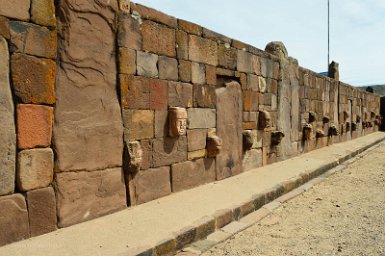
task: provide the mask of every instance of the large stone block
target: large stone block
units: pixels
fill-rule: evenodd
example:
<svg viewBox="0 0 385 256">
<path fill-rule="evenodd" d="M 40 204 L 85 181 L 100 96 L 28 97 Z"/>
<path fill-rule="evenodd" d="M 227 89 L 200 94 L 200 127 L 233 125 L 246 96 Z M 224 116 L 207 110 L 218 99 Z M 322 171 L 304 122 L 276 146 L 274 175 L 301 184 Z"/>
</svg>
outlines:
<svg viewBox="0 0 385 256">
<path fill-rule="evenodd" d="M 27 200 L 29 215 L 30 233 L 32 237 L 40 235 L 54 231 L 57 229 L 56 200 L 54 191 L 52 187 L 51 187 L 30 191 L 27 194 Z"/>
<path fill-rule="evenodd" d="M 142 77 L 133 76 L 127 75 L 119 75 L 120 81 L 120 90 L 121 102 L 122 108 L 127 109 L 150 109 L 150 80 L 146 78 Z"/>
<path fill-rule="evenodd" d="M 205 72 L 205 65 L 203 64 L 193 62 L 191 66 L 192 70 L 191 72 L 192 78 L 192 83 L 195 84 L 204 84 L 206 83 Z"/>
<path fill-rule="evenodd" d="M 20 20 L 25 20 L 27 21 L 30 17 L 29 8 L 30 10 L 30 0 L 0 0 L 0 15 L 3 16 Z"/>
<path fill-rule="evenodd" d="M 183 60 L 187 60 L 188 58 L 188 34 L 182 31 L 177 31 L 176 34 L 177 51 L 177 55 L 178 59 Z"/>
<path fill-rule="evenodd" d="M 258 62 L 256 57 L 250 53 L 243 50 L 238 50 L 237 59 L 237 70 L 241 72 L 250 73 L 254 73 L 258 74 L 258 72 L 254 72 L 258 70 Z"/>
<path fill-rule="evenodd" d="M 143 139 L 154 138 L 154 111 L 150 110 L 123 110 L 123 116 L 124 134 L 125 140 L 131 141 Z"/>
<path fill-rule="evenodd" d="M 153 142 L 153 163 L 154 167 L 157 167 L 185 161 L 187 160 L 187 140 L 186 135 L 178 138 L 172 138 L 168 137 L 156 139 Z"/>
<path fill-rule="evenodd" d="M 26 203 L 24 197 L 20 194 L 15 194 L 8 196 L 0 197 L 0 228 L 1 226 L 0 235 L 0 246 L 1 246 L 24 239 L 29 238 L 29 230 L 28 213 Z"/>
<path fill-rule="evenodd" d="M 219 66 L 233 70 L 236 68 L 237 62 L 237 50 L 233 48 L 231 48 L 229 44 L 220 44 L 218 47 L 218 64 Z"/>
<path fill-rule="evenodd" d="M 9 40 L 10 38 L 10 29 L 9 20 L 6 18 L 2 16 L 0 16 L 0 36 L 4 37 L 4 38 Z"/>
<path fill-rule="evenodd" d="M 207 129 L 194 129 L 192 130 L 187 130 L 188 146 L 188 150 L 189 152 L 198 150 L 205 149 L 206 147 L 207 131 L 208 133 Z"/>
<path fill-rule="evenodd" d="M 193 105 L 194 107 L 207 108 L 215 108 L 216 101 L 215 86 L 209 85 L 204 85 L 194 84 L 193 91 Z"/>
<path fill-rule="evenodd" d="M 200 36 L 202 35 L 202 28 L 200 25 L 187 21 L 180 19 L 178 19 L 178 27 L 179 29 L 184 31 L 190 34 L 192 34 Z"/>
<path fill-rule="evenodd" d="M 32 0 L 31 5 L 31 21 L 37 24 L 50 27 L 54 27 L 56 26 L 56 22 L 55 9 L 54 0 Z"/>
<path fill-rule="evenodd" d="M 188 161 L 181 163 L 179 163 L 172 165 L 171 173 L 172 179 L 172 188 L 173 192 L 177 192 L 183 190 L 191 188 L 207 183 L 215 181 L 216 174 L 215 169 L 215 159 L 209 158 L 204 159 L 200 159 L 195 161 Z"/>
<path fill-rule="evenodd" d="M 16 132 L 14 116 L 14 107 L 10 82 L 9 75 L 10 70 L 9 67 L 9 54 L 6 40 L 0 36 L 0 108 L 0 178 L 0 196 L 14 192 L 15 177 L 16 169 L 15 170 L 16 162 Z"/>
<path fill-rule="evenodd" d="M 252 149 L 246 152 L 245 153 L 242 163 L 244 171 L 247 171 L 256 168 L 261 167 L 263 164 L 263 158 L 262 149 Z"/>
<path fill-rule="evenodd" d="M 16 53 L 11 56 L 12 81 L 13 80 L 14 93 L 18 100 L 22 103 L 45 104 L 55 104 L 55 88 L 56 66 L 55 62 L 49 59 L 44 59 L 26 55 L 24 54 Z"/>
<path fill-rule="evenodd" d="M 117 69 L 115 32 L 117 1 L 66 0 L 58 2 L 57 9 L 61 14 L 58 18 L 60 38 L 59 43 L 60 63 L 57 75 L 56 92 L 57 101 L 55 111 L 54 137 L 55 151 L 57 155 L 57 171 L 90 170 L 100 170 L 112 167 L 122 166 L 123 144 L 123 129 L 121 113 L 116 88 Z"/>
<path fill-rule="evenodd" d="M 137 51 L 137 71 L 138 75 L 153 78 L 157 78 L 158 76 L 158 66 L 157 68 L 158 62 L 158 55 L 157 55 L 150 53 L 145 52 Z"/>
<path fill-rule="evenodd" d="M 135 50 L 142 50 L 142 36 L 140 28 L 140 24 L 138 20 L 133 19 L 132 17 L 127 15 L 121 14 L 119 17 L 118 36 L 117 43 L 119 47 L 123 47 Z"/>
<path fill-rule="evenodd" d="M 168 85 L 167 81 L 163 80 L 153 79 L 154 80 L 150 80 L 150 108 L 156 110 L 165 110 L 167 109 L 168 97 Z"/>
<path fill-rule="evenodd" d="M 168 103 L 170 107 L 186 107 L 184 108 L 192 107 L 193 101 L 193 85 L 187 83 L 173 82 L 169 82 L 168 91 Z"/>
<path fill-rule="evenodd" d="M 55 186 L 57 198 L 57 208 L 58 222 L 59 227 L 64 227 L 99 217 L 125 208 L 126 206 L 126 194 L 124 182 L 124 177 L 121 168 L 114 168 L 101 171 L 86 172 L 64 172 L 56 174 L 56 182 Z"/>
<path fill-rule="evenodd" d="M 10 21 L 10 30 L 11 38 L 10 51 L 15 52 L 24 53 L 29 55 L 33 55 L 38 57 L 49 58 L 51 59 L 56 58 L 57 50 L 57 36 L 56 31 L 51 31 L 45 27 L 38 26 L 33 24 L 15 21 Z"/>
<path fill-rule="evenodd" d="M 175 30 L 169 28 L 151 21 L 144 21 L 141 27 L 143 39 L 143 50 L 171 57 L 176 57 L 176 41 Z"/>
<path fill-rule="evenodd" d="M 136 205 L 151 201 L 167 195 L 171 194 L 170 173 L 170 167 L 160 167 L 151 169 L 137 173 L 129 182 L 129 187 L 130 199 L 131 205 Z"/>
<path fill-rule="evenodd" d="M 158 64 L 159 68 L 159 78 L 161 79 L 178 81 L 178 62 L 176 59 L 172 58 L 164 57 L 162 56 L 160 57 L 159 58 Z"/>
<path fill-rule="evenodd" d="M 179 77 L 182 82 L 191 82 L 192 80 L 192 62 L 189 61 L 179 60 Z"/>
<path fill-rule="evenodd" d="M 189 129 L 206 128 L 215 128 L 216 126 L 216 110 L 214 109 L 200 108 L 190 108 L 186 111 L 188 111 L 188 125 Z"/>
<path fill-rule="evenodd" d="M 18 153 L 18 164 L 17 179 L 16 179 L 18 187 L 21 191 L 27 191 L 40 188 L 44 188 L 49 186 L 53 179 L 53 163 L 54 157 L 52 149 L 47 148 L 45 149 L 36 149 L 24 150 Z"/>
<path fill-rule="evenodd" d="M 211 40 L 202 38 L 194 35 L 190 35 L 189 38 L 189 59 L 192 61 L 208 64 L 215 66 L 217 65 L 218 61 L 218 56 L 217 52 L 218 50 L 218 46 L 216 42 Z"/>
<path fill-rule="evenodd" d="M 167 137 L 168 135 L 168 112 L 167 110 L 156 110 L 155 113 L 154 127 L 155 131 L 154 130 L 155 136 L 156 138 L 163 137 Z"/>
<path fill-rule="evenodd" d="M 53 109 L 54 108 L 40 105 L 24 104 L 17 104 L 17 121 L 18 143 L 18 148 L 23 149 L 38 147 L 49 147 L 51 144 L 52 133 L 53 119 Z"/>
<path fill-rule="evenodd" d="M 120 49 L 119 47 L 119 73 L 122 74 L 135 75 L 136 73 L 136 51 L 128 48 L 121 47 Z"/>
</svg>

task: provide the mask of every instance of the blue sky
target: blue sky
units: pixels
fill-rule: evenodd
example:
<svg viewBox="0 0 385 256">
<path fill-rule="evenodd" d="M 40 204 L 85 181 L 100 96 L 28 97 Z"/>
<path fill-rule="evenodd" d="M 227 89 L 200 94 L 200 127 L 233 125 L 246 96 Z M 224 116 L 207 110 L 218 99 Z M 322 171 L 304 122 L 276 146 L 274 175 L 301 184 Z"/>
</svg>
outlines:
<svg viewBox="0 0 385 256">
<path fill-rule="evenodd" d="M 160 10 L 170 15 L 197 23 L 210 29 L 253 45 L 263 50 L 269 41 L 283 41 L 287 48 L 290 56 L 297 58 L 301 66 L 311 69 L 317 72 L 327 71 L 327 0 L 240 0 L 236 1 L 224 0 L 136 0 L 135 2 Z M 331 8 L 331 59 L 340 63 L 340 79 L 345 82 L 356 85 L 385 84 L 385 0 L 330 0 Z"/>
</svg>

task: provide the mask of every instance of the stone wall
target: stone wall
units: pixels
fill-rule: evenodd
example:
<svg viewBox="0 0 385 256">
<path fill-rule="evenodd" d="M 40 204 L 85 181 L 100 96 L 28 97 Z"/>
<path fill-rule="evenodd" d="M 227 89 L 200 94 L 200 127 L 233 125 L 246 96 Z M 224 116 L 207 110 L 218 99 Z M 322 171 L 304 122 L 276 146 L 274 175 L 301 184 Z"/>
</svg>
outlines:
<svg viewBox="0 0 385 256">
<path fill-rule="evenodd" d="M 0 246 L 22 239 L 39 235 L 149 201 L 180 191 L 225 178 L 335 143 L 352 139 L 378 130 L 381 118 L 379 114 L 379 97 L 300 67 L 295 59 L 289 57 L 283 44 L 271 43 L 263 51 L 189 22 L 175 18 L 127 0 L 59 0 L 33 0 L 0 0 Z"/>
</svg>

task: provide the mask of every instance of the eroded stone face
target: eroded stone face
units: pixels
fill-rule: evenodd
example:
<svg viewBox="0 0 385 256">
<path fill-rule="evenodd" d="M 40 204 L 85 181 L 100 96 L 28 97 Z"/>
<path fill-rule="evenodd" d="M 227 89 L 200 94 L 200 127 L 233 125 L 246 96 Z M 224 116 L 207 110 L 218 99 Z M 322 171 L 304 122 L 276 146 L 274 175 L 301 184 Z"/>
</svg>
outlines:
<svg viewBox="0 0 385 256">
<path fill-rule="evenodd" d="M 316 132 L 316 136 L 317 138 L 321 138 L 325 136 L 325 134 L 323 130 L 321 129 L 317 129 Z"/>
<path fill-rule="evenodd" d="M 269 128 L 271 125 L 271 118 L 269 112 L 265 111 L 259 111 L 259 123 L 258 127 L 261 131 L 262 130 L 266 128 Z"/>
<path fill-rule="evenodd" d="M 284 137 L 285 137 L 284 133 L 280 131 L 274 131 L 273 130 L 272 135 L 271 141 L 273 146 L 279 145 Z"/>
<path fill-rule="evenodd" d="M 328 132 L 328 136 L 330 137 L 333 136 L 337 136 L 339 133 L 338 129 L 336 125 L 332 124 L 329 128 Z"/>
<path fill-rule="evenodd" d="M 310 124 L 306 124 L 303 129 L 303 139 L 306 140 L 310 140 L 311 138 L 311 137 L 313 130 L 313 126 Z"/>
<path fill-rule="evenodd" d="M 207 156 L 210 157 L 216 157 L 220 152 L 222 148 L 222 140 L 217 136 L 213 135 L 209 135 L 207 138 L 206 144 L 207 146 Z"/>
<path fill-rule="evenodd" d="M 314 112 L 310 111 L 309 114 L 309 123 L 315 122 L 317 119 L 317 114 Z"/>
<path fill-rule="evenodd" d="M 330 117 L 328 116 L 324 116 L 323 119 L 323 123 L 325 124 L 330 122 Z"/>
<path fill-rule="evenodd" d="M 176 137 L 183 136 L 186 134 L 187 120 L 187 113 L 186 109 L 178 107 L 171 107 L 168 114 L 169 118 L 169 136 L 172 137 Z"/>
<path fill-rule="evenodd" d="M 128 157 L 127 162 L 129 169 L 130 173 L 136 173 L 140 170 L 142 161 L 143 159 L 143 150 L 142 150 L 140 142 L 136 141 L 132 141 L 134 142 L 126 142 L 127 148 Z"/>
<path fill-rule="evenodd" d="M 246 151 L 251 149 L 254 143 L 254 140 L 252 132 L 249 130 L 245 130 L 247 131 L 243 131 L 243 150 Z"/>
</svg>

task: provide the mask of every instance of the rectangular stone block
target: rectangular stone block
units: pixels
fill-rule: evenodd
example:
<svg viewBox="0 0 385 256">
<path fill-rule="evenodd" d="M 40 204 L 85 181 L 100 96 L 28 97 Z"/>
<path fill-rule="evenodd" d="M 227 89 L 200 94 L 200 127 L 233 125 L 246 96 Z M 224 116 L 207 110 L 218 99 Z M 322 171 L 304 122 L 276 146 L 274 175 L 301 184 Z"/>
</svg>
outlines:
<svg viewBox="0 0 385 256">
<path fill-rule="evenodd" d="M 188 160 L 194 160 L 202 158 L 205 158 L 207 154 L 206 149 L 200 149 L 202 150 L 191 151 L 193 152 L 188 152 Z"/>
<path fill-rule="evenodd" d="M 32 0 L 31 5 L 31 21 L 37 24 L 50 27 L 54 27 L 56 26 L 56 22 L 55 9 L 54 0 Z"/>
<path fill-rule="evenodd" d="M 137 65 L 137 75 L 153 78 L 158 78 L 159 75 L 158 70 L 158 55 L 146 52 L 137 51 L 137 61 L 136 59 Z"/>
<path fill-rule="evenodd" d="M 237 69 L 239 72 L 252 73 L 253 73 L 253 55 L 250 53 L 243 50 L 238 50 L 237 55 Z"/>
<path fill-rule="evenodd" d="M 215 181 L 215 159 L 205 158 L 207 159 L 201 159 L 194 161 L 189 161 L 172 165 L 171 171 L 172 179 L 172 191 L 175 192 L 191 188 L 207 183 Z"/>
<path fill-rule="evenodd" d="M 142 36 L 139 22 L 131 17 L 132 16 L 122 15 L 122 13 L 119 17 L 119 22 L 117 39 L 117 43 L 119 47 L 123 47 L 136 50 L 142 50 Z"/>
<path fill-rule="evenodd" d="M 214 109 L 200 108 L 190 108 L 187 110 L 188 114 L 188 125 L 189 129 L 209 128 L 213 128 L 216 127 L 216 110 Z"/>
<path fill-rule="evenodd" d="M 148 202 L 171 194 L 170 169 L 170 167 L 166 166 L 168 167 L 163 167 L 150 169 L 146 171 L 141 171 L 135 175 L 136 176 L 129 181 L 130 199 L 131 205 L 136 205 Z"/>
<path fill-rule="evenodd" d="M 202 38 L 194 35 L 190 35 L 189 38 L 189 59 L 192 61 L 203 63 L 215 66 L 217 66 L 218 61 L 218 57 L 217 52 L 218 48 L 217 43 L 211 40 Z"/>
<path fill-rule="evenodd" d="M 208 129 L 195 129 L 191 130 L 187 130 L 188 148 L 188 152 L 204 149 L 206 148 L 207 130 Z"/>
<path fill-rule="evenodd" d="M 124 133 L 125 140 L 131 141 L 143 139 L 154 138 L 154 111 L 150 110 L 122 110 Z"/>
<path fill-rule="evenodd" d="M 0 236 L 0 246 L 3 246 L 7 244 L 29 238 L 29 230 L 28 213 L 26 204 L 25 199 L 22 194 L 12 194 L 14 195 L 4 196 L 0 197 L 0 225 L 1 229 Z"/>
<path fill-rule="evenodd" d="M 136 73 L 136 51 L 128 48 L 119 47 L 119 73 L 122 74 L 135 75 Z"/>
<path fill-rule="evenodd" d="M 156 53 L 160 55 L 164 55 L 170 57 L 176 57 L 176 39 L 175 30 L 169 28 L 153 22 L 151 21 L 145 21 L 141 24 L 141 28 L 143 39 L 143 50 L 146 51 Z"/>
<path fill-rule="evenodd" d="M 156 110 L 166 110 L 168 101 L 167 102 L 168 96 L 168 85 L 167 81 L 163 80 L 153 79 L 154 80 L 150 80 L 149 84 L 150 90 L 150 108 Z"/>
<path fill-rule="evenodd" d="M 6 17 L 0 16 L 0 36 L 1 36 L 8 40 L 10 39 L 10 28 L 9 21 Z"/>
<path fill-rule="evenodd" d="M 157 10 L 144 6 L 143 5 L 131 2 L 131 8 L 132 12 L 136 12 L 140 14 L 142 18 L 154 21 L 168 26 L 173 28 L 177 28 L 177 19 L 174 17 L 168 15 Z"/>
<path fill-rule="evenodd" d="M 177 31 L 176 34 L 177 53 L 177 58 L 181 60 L 188 60 L 188 34 L 182 31 Z"/>
<path fill-rule="evenodd" d="M 191 65 L 192 69 L 191 73 L 192 75 L 192 83 L 195 84 L 204 84 L 206 83 L 205 70 L 205 65 L 203 64 L 193 62 Z"/>
<path fill-rule="evenodd" d="M 193 106 L 193 86 L 192 84 L 176 82 L 169 82 L 168 85 L 168 105 L 171 107 L 183 107 L 187 108 Z"/>
<path fill-rule="evenodd" d="M 193 93 L 193 105 L 194 107 L 207 108 L 215 108 L 216 102 L 216 96 L 215 91 L 216 87 L 211 85 L 204 85 L 194 84 L 193 87 L 194 88 Z"/>
<path fill-rule="evenodd" d="M 193 35 L 201 36 L 202 34 L 202 28 L 200 25 L 187 21 L 180 19 L 178 19 L 178 27 L 179 29 L 184 31 L 190 34 L 195 34 Z"/>
<path fill-rule="evenodd" d="M 51 31 L 45 27 L 38 26 L 33 24 L 15 21 L 10 21 L 10 27 L 11 41 L 10 48 L 11 52 L 23 53 L 40 57 L 52 59 L 56 58 L 57 50 L 57 35 L 56 31 Z"/>
<path fill-rule="evenodd" d="M 120 85 L 120 90 L 121 104 L 123 109 L 150 109 L 150 80 L 147 78 L 127 75 L 121 74 L 123 75 L 119 75 Z"/>
<path fill-rule="evenodd" d="M 191 82 L 192 80 L 192 62 L 189 61 L 179 60 L 179 77 L 182 82 Z"/>
<path fill-rule="evenodd" d="M 23 104 L 17 104 L 17 121 L 18 143 L 18 149 L 24 149 L 38 147 L 49 147 L 51 144 L 52 133 L 53 123 L 53 108 L 41 105 Z"/>
<path fill-rule="evenodd" d="M 227 68 L 233 70 L 236 68 L 237 64 L 237 50 L 233 48 L 228 44 L 219 44 L 218 47 L 218 65 L 224 68 Z"/>
<path fill-rule="evenodd" d="M 28 205 L 29 217 L 30 232 L 32 237 L 37 236 L 51 232 L 55 231 L 57 228 L 56 202 L 55 194 L 52 187 L 51 187 L 30 191 L 27 194 L 27 201 Z"/>
<path fill-rule="evenodd" d="M 216 68 L 215 66 L 206 65 L 206 83 L 209 85 L 217 85 L 217 81 Z"/>
<path fill-rule="evenodd" d="M 243 160 L 242 166 L 243 164 L 243 170 L 246 171 L 263 166 L 263 158 L 262 149 L 252 149 L 248 151 L 247 151 L 244 156 L 242 162 Z"/>
<path fill-rule="evenodd" d="M 159 78 L 161 79 L 178 81 L 178 62 L 176 59 L 172 58 L 165 57 L 160 55 L 158 63 L 159 73 Z"/>
<path fill-rule="evenodd" d="M 145 170 L 149 169 L 152 165 L 152 140 L 144 139 L 146 140 L 141 140 L 140 143 L 142 151 L 142 160 L 140 168 L 141 170 Z"/>
<path fill-rule="evenodd" d="M 86 172 L 64 172 L 56 174 L 55 188 L 57 197 L 57 203 L 58 227 L 65 227 L 99 217 L 126 208 L 126 192 L 123 174 L 121 168 L 114 168 L 101 171 Z"/>
<path fill-rule="evenodd" d="M 28 21 L 30 17 L 29 11 L 30 7 L 30 0 L 0 0 L 0 15 L 3 16 L 20 20 L 24 20 Z"/>
<path fill-rule="evenodd" d="M 156 110 L 155 113 L 155 122 L 154 120 L 155 136 L 156 138 L 165 137 L 169 136 L 168 135 L 168 111 L 166 110 Z"/>
<path fill-rule="evenodd" d="M 186 135 L 178 138 L 174 138 L 168 137 L 156 139 L 153 142 L 153 166 L 156 167 L 167 165 L 180 162 L 187 160 L 187 140 Z"/>
<path fill-rule="evenodd" d="M 55 90 L 56 66 L 55 62 L 49 59 L 44 59 L 18 53 L 14 53 L 11 58 L 12 80 L 13 81 L 14 93 L 18 100 L 22 103 L 45 104 L 55 104 Z"/>
</svg>

